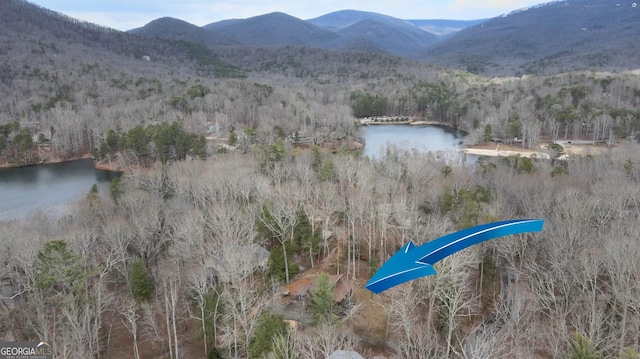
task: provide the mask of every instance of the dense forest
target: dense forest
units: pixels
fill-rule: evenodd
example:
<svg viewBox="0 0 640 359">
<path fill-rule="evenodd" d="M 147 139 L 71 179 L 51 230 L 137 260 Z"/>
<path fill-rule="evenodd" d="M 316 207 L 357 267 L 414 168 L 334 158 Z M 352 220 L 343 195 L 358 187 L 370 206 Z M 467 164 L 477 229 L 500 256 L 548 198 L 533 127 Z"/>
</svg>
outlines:
<svg viewBox="0 0 640 359">
<path fill-rule="evenodd" d="M 640 154 L 637 142 L 640 129 L 640 74 L 636 72 L 579 72 L 515 78 L 485 78 L 384 54 L 289 47 L 275 48 L 223 47 L 213 50 L 190 44 L 149 40 L 147 53 L 118 47 L 108 31 L 82 24 L 60 26 L 58 36 L 26 30 L 41 27 L 16 24 L 25 32 L 0 32 L 0 164 L 7 166 L 35 164 L 91 154 L 96 160 L 119 161 L 125 169 L 104 194 L 93 188 L 64 215 L 54 217 L 37 210 L 25 218 L 0 222 L 0 338 L 4 340 L 46 340 L 52 342 L 56 358 L 325 358 L 337 350 L 354 350 L 368 358 L 638 358 L 640 349 Z M 389 150 L 379 158 L 367 158 L 351 145 L 361 141 L 359 117 L 398 116 L 435 121 L 467 131 L 467 144 L 517 139 L 522 148 L 538 148 L 542 140 L 586 140 L 606 144 L 602 154 L 548 160 L 517 157 L 454 161 L 438 154 Z M 467 249 L 436 264 L 437 275 L 410 282 L 376 296 L 363 288 L 377 267 L 410 240 L 419 245 L 453 231 L 492 221 L 519 218 L 545 219 L 543 232 L 505 237 Z M 315 285 L 298 295 L 296 285 L 311 275 Z M 117 34 L 136 44 L 136 35 Z"/>
<path fill-rule="evenodd" d="M 53 340 L 58 357 L 223 357 L 260 357 L 270 352 L 281 358 L 323 358 L 336 349 L 353 349 L 370 358 L 377 353 L 393 357 L 581 357 L 636 358 L 640 326 L 638 272 L 639 156 L 633 147 L 615 148 L 605 155 L 571 159 L 564 173 L 552 175 L 551 163 L 542 161 L 525 168 L 516 159 L 486 160 L 464 166 L 449 165 L 431 154 L 391 153 L 375 161 L 349 153 L 336 154 L 287 148 L 271 156 L 235 153 L 214 155 L 206 161 L 182 161 L 157 165 L 142 174 L 128 174 L 112 184 L 110 193 L 88 193 L 71 214 L 51 219 L 43 213 L 1 225 L 3 281 L 16 292 L 2 303 L 4 337 Z M 417 280 L 374 297 L 362 287 L 379 264 L 409 240 L 419 244 L 461 228 L 503 218 L 545 218 L 544 232 L 503 238 L 465 250 L 437 264 L 438 275 Z M 343 302 L 335 303 L 319 289 L 306 300 L 284 298 L 282 285 L 304 269 L 342 275 L 354 290 Z M 252 259 L 256 244 L 271 251 L 267 265 Z M 300 323 L 294 331 L 282 323 L 284 318 Z"/>
<path fill-rule="evenodd" d="M 199 77 L 196 72 L 163 72 L 164 66 L 148 67 L 143 71 L 116 69 L 107 63 L 78 63 L 55 51 L 33 44 L 31 51 L 42 51 L 49 61 L 16 69 L 18 60 L 3 84 L 3 126 L 0 135 L 1 161 L 5 163 L 32 163 L 38 159 L 33 153 L 41 139 L 59 156 L 66 157 L 82 155 L 99 145 L 108 130 L 128 131 L 135 127 L 179 120 L 187 132 L 227 138 L 234 129 L 238 132 L 249 126 L 255 134 L 255 142 L 268 145 L 276 128 L 287 136 L 302 133 L 319 137 L 316 142 L 321 145 L 329 140 L 358 136 L 354 121 L 356 117 L 375 116 L 404 116 L 434 120 L 469 131 L 469 144 L 483 142 L 487 126 L 491 129 L 491 138 L 509 139 L 521 137 L 524 146 L 533 149 L 541 138 L 553 141 L 560 139 L 584 139 L 598 142 L 637 137 L 639 126 L 640 76 L 632 72 L 616 73 L 571 73 L 540 77 L 486 79 L 466 73 L 450 71 L 403 59 L 362 53 L 334 53 L 324 50 L 302 49 L 228 50 L 219 57 L 246 69 L 249 77 L 242 79 Z"/>
</svg>

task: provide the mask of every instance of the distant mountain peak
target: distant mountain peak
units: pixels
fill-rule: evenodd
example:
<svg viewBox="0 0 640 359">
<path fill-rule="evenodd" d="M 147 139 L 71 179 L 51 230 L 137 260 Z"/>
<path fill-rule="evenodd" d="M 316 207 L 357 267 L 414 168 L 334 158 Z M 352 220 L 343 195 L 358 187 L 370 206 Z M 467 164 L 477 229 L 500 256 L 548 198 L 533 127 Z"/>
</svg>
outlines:
<svg viewBox="0 0 640 359">
<path fill-rule="evenodd" d="M 372 20 L 391 25 L 407 28 L 416 27 L 408 21 L 377 13 L 357 10 L 341 10 L 307 20 L 308 22 L 324 28 L 335 30 L 339 30 L 355 24 L 364 20 Z"/>
<path fill-rule="evenodd" d="M 211 31 L 207 30 L 185 21 L 171 17 L 163 17 L 152 21 L 142 27 L 130 30 L 128 32 L 140 35 L 149 36 L 165 39 L 182 40 L 196 43 L 207 46 L 231 45 L 235 44 L 233 41 L 226 39 Z"/>
<path fill-rule="evenodd" d="M 508 14 L 488 20 L 480 25 L 469 27 L 424 52 L 422 59 L 433 63 L 461 69 L 484 75 L 497 75 L 544 74 L 565 71 L 578 71 L 590 69 L 611 70 L 640 68 L 640 48 L 629 44 L 635 44 L 640 36 L 640 12 L 633 10 L 633 4 L 608 0 L 573 0 L 571 1 L 554 1 L 514 11 Z"/>
<path fill-rule="evenodd" d="M 337 39 L 338 35 L 295 17 L 281 12 L 274 12 L 267 14 L 261 15 L 245 19 L 230 21 L 224 21 L 210 24 L 204 26 L 205 29 L 214 30 L 219 34 L 241 44 L 248 45 L 277 46 L 283 46 L 287 45 L 317 47 L 321 48 L 327 47 L 330 42 Z"/>
<path fill-rule="evenodd" d="M 210 46 L 221 43 L 223 38 L 231 44 L 257 46 L 300 46 L 330 49 L 377 51 L 410 57 L 414 57 L 423 49 L 438 41 L 438 36 L 432 33 L 446 34 L 460 30 L 470 23 L 461 22 L 454 27 L 443 29 L 436 24 L 430 24 L 428 28 L 421 24 L 373 12 L 346 9 L 305 21 L 282 12 L 277 11 L 244 19 L 223 20 L 198 28 L 194 25 L 169 17 L 160 18 L 149 23 L 142 28 L 131 30 L 131 32 L 158 37 L 191 41 Z M 213 31 L 218 39 L 213 42 L 208 37 L 213 36 L 211 32 L 207 33 L 199 30 Z"/>
</svg>

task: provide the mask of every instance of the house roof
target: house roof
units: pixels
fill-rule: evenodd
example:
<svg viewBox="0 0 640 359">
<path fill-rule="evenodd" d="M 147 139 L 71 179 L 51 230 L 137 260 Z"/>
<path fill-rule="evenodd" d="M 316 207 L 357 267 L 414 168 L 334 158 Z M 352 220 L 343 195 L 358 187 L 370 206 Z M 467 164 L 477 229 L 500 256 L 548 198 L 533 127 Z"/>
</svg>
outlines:
<svg viewBox="0 0 640 359">
<path fill-rule="evenodd" d="M 306 296 L 317 287 L 318 273 L 305 275 L 293 281 L 286 286 L 286 291 L 289 295 L 296 296 Z M 341 281 L 343 274 L 338 274 L 334 275 L 330 275 L 329 279 L 334 285 L 334 291 L 333 296 L 335 302 L 341 302 L 347 295 L 351 288 L 350 284 L 345 281 Z"/>
</svg>

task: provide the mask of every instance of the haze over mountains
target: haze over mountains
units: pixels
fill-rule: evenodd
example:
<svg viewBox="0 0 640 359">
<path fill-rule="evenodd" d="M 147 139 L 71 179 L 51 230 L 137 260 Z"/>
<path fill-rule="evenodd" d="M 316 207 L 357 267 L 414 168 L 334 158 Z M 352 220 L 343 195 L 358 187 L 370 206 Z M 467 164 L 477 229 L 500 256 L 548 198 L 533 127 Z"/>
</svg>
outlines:
<svg viewBox="0 0 640 359">
<path fill-rule="evenodd" d="M 609 0 L 574 0 L 570 1 L 555 1 L 486 20 L 459 21 L 455 20 L 405 20 L 371 12 L 344 10 L 307 20 L 276 12 L 246 19 L 235 19 L 220 21 L 200 27 L 178 19 L 167 17 L 157 19 L 144 26 L 125 33 L 85 23 L 84 28 L 93 31 L 92 35 L 71 33 L 68 25 L 43 25 L 47 20 L 33 17 L 25 10 L 15 16 L 3 9 L 5 36 L 27 26 L 31 29 L 42 28 L 41 36 L 80 42 L 94 48 L 98 47 L 140 55 L 142 53 L 157 54 L 156 58 L 190 56 L 214 64 L 216 55 L 232 48 L 253 47 L 298 47 L 391 54 L 487 76 L 507 76 L 552 73 L 575 70 L 620 70 L 640 68 L 640 51 L 637 42 L 640 37 L 640 7 L 634 7 L 630 0 L 617 3 Z M 14 0 L 1 3 L 7 9 L 18 6 L 41 9 L 27 2 Z M 168 43 L 149 39 L 150 37 L 179 42 Z M 71 20 L 48 10 L 48 15 Z M 46 26 L 56 28 L 51 31 Z"/>
<path fill-rule="evenodd" d="M 3 60 L 0 66 L 0 77 L 11 77 L 25 68 L 34 67 L 43 64 L 50 65 L 55 63 L 60 66 L 73 66 L 64 59 L 90 62 L 100 60 L 112 63 L 114 67 L 130 68 L 145 65 L 140 61 L 145 56 L 151 57 L 158 66 L 191 66 L 195 69 L 211 73 L 230 70 L 229 75 L 236 70 L 232 67 L 219 61 L 212 49 L 196 42 L 166 40 L 135 35 L 76 20 L 62 14 L 32 4 L 23 0 L 0 0 L 0 54 Z M 206 40 L 205 45 L 215 44 L 210 40 Z M 225 39 L 218 44 L 228 44 Z M 207 39 L 214 38 L 208 34 Z"/>
<path fill-rule="evenodd" d="M 604 69 L 633 69 L 640 68 L 640 47 L 637 42 L 640 37 L 640 9 L 634 1 L 594 0 L 573 0 L 571 1 L 555 1 L 492 19 L 478 25 L 464 29 L 448 39 L 428 49 L 416 57 L 433 63 L 452 66 L 481 74 L 502 74 L 509 73 L 536 74 L 571 70 Z"/>
<path fill-rule="evenodd" d="M 328 49 L 342 49 L 385 52 L 485 75 L 505 75 L 538 74 L 571 70 L 598 69 L 607 70 L 640 68 L 637 40 L 640 36 L 640 10 L 630 2 L 616 3 L 609 0 L 575 0 L 550 2 L 487 20 L 462 21 L 448 20 L 403 20 L 381 14 L 351 10 L 339 11 L 305 21 L 282 13 L 271 13 L 247 19 L 219 21 L 199 28 L 186 23 L 178 25 L 175 20 L 164 19 L 161 26 L 154 22 L 130 32 L 156 37 L 188 40 L 211 46 L 229 44 L 259 46 L 301 46 Z"/>
<path fill-rule="evenodd" d="M 276 12 L 246 19 L 225 20 L 209 24 L 199 28 L 205 31 L 196 31 L 196 26 L 174 19 L 166 18 L 154 21 L 141 28 L 131 30 L 132 33 L 169 39 L 179 39 L 192 41 L 207 45 L 225 38 L 230 43 L 238 45 L 263 46 L 301 46 L 328 49 L 341 49 L 365 51 L 381 51 L 403 56 L 412 57 L 421 50 L 438 41 L 438 36 L 411 22 L 380 14 L 351 10 L 344 10 L 321 16 L 317 18 L 305 21 L 283 13 Z M 447 25 L 439 26 L 426 20 L 421 20 L 422 26 L 430 26 L 444 34 L 452 32 L 455 28 Z M 458 22 L 458 26 L 462 27 L 475 23 L 474 21 Z M 162 27 L 157 24 L 161 20 Z"/>
</svg>

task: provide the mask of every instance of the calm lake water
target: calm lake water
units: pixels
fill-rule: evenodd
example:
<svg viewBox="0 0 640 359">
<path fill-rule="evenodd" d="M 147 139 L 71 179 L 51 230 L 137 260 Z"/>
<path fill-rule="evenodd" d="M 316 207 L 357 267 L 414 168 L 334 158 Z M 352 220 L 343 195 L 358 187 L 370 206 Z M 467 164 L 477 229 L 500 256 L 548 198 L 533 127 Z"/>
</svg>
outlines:
<svg viewBox="0 0 640 359">
<path fill-rule="evenodd" d="M 0 169 L 0 220 L 5 220 L 23 217 L 33 210 L 38 209 L 54 214 L 58 212 L 63 213 L 64 209 L 72 202 L 79 199 L 88 193 L 93 184 L 98 184 L 100 194 L 108 190 L 108 184 L 118 174 L 111 172 L 96 170 L 91 159 L 84 159 L 68 162 L 10 169 Z"/>
<path fill-rule="evenodd" d="M 100 193 L 108 193 L 108 184 L 117 174 L 111 172 L 95 170 L 91 158 L 68 162 L 10 169 L 0 169 L 0 221 L 23 217 L 31 211 L 38 209 L 50 214 L 63 213 L 70 203 L 81 198 L 88 193 L 93 184 L 98 184 Z M 373 125 L 361 128 L 366 142 L 364 155 L 374 158 L 380 157 L 380 153 L 385 153 L 388 146 L 393 144 L 397 149 L 441 152 L 449 159 L 460 158 L 457 151 L 461 146 L 464 133 L 451 128 L 442 126 Z"/>
<path fill-rule="evenodd" d="M 376 158 L 385 153 L 388 146 L 393 145 L 399 149 L 411 151 L 415 149 L 421 152 L 443 152 L 449 157 L 456 157 L 458 154 L 457 150 L 462 147 L 462 139 L 466 133 L 449 127 L 429 125 L 422 126 L 412 125 L 372 125 L 363 127 L 362 131 L 366 144 L 363 154 L 372 158 Z"/>
</svg>

